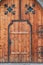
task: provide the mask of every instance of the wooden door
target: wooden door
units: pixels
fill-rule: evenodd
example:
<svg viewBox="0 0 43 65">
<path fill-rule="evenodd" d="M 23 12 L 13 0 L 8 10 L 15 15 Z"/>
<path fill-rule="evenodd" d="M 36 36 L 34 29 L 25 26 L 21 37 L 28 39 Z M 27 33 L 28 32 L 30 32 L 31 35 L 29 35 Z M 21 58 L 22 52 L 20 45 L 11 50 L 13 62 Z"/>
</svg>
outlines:
<svg viewBox="0 0 43 65">
<path fill-rule="evenodd" d="M 43 62 L 43 9 L 37 1 L 38 0 L 1 0 L 0 5 L 0 62 Z"/>
<path fill-rule="evenodd" d="M 10 40 L 9 45 L 9 62 L 31 62 L 31 34 L 32 36 L 31 31 L 31 25 L 29 21 L 23 20 L 18 21 L 20 20 L 15 20 L 17 21 L 13 21 L 13 23 L 10 23 L 9 28 L 9 42 Z"/>
</svg>

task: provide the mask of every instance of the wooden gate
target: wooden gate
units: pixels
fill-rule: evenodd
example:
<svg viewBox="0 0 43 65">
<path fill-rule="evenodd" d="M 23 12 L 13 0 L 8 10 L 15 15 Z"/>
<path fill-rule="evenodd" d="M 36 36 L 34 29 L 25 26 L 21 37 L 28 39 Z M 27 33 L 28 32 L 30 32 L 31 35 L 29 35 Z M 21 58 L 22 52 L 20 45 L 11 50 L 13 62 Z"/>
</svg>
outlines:
<svg viewBox="0 0 43 65">
<path fill-rule="evenodd" d="M 8 54 L 9 58 L 9 62 L 31 62 L 31 48 L 32 36 L 31 31 L 32 33 L 32 28 L 30 22 L 25 20 L 17 20 L 13 21 L 11 24 L 10 22 L 8 29 L 9 27 L 9 32 L 8 30 L 9 34 L 8 35 L 9 39 L 8 37 L 9 41 L 8 45 L 9 49 L 9 53 L 8 51 L 9 55 Z"/>
</svg>

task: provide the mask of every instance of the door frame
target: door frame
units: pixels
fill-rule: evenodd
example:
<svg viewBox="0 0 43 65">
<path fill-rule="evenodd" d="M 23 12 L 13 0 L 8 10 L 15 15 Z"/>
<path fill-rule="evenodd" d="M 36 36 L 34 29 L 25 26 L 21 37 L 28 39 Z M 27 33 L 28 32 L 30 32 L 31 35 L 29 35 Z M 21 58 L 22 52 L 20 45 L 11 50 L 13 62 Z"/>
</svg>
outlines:
<svg viewBox="0 0 43 65">
<path fill-rule="evenodd" d="M 8 26 L 8 62 L 10 63 L 9 57 L 10 55 L 10 48 L 11 44 L 10 35 L 10 30 L 9 32 L 10 28 L 10 27 L 13 23 L 14 22 L 27 22 L 28 25 L 29 23 L 30 29 L 31 33 L 30 31 L 31 35 L 30 43 L 31 53 L 31 62 L 27 62 L 30 63 L 32 62 L 32 27 L 31 23 L 27 20 L 12 20 L 10 24 Z M 15 63 L 15 62 L 11 62 L 14 63 Z M 21 63 L 20 61 L 19 63 Z M 17 63 L 18 62 L 16 62 L 16 63 Z M 23 61 L 23 63 L 24 63 L 24 62 Z"/>
</svg>

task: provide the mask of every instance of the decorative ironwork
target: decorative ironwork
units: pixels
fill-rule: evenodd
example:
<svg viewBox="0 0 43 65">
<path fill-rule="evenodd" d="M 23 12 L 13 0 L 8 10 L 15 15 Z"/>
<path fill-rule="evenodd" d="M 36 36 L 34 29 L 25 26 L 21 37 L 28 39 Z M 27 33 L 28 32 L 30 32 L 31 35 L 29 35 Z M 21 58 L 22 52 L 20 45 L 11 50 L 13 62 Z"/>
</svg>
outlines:
<svg viewBox="0 0 43 65">
<path fill-rule="evenodd" d="M 39 25 L 37 31 L 38 36 L 39 38 L 43 38 L 43 25 Z"/>
<path fill-rule="evenodd" d="M 16 11 L 12 11 L 12 14 L 15 15 Z"/>
<path fill-rule="evenodd" d="M 14 7 L 15 9 L 15 4 L 13 4 L 13 5 L 8 7 L 8 4 L 4 4 L 4 7 L 7 8 L 5 12 L 5 15 L 9 14 L 7 13 L 10 12 L 14 15 L 15 15 L 16 11 L 13 11 Z"/>
<path fill-rule="evenodd" d="M 32 8 L 35 7 L 35 4 L 31 5 L 33 6 L 30 6 L 26 4 L 25 6 L 27 10 L 26 9 L 25 14 L 29 14 L 27 13 L 32 12 L 34 14 L 35 14 L 35 10 Z"/>
<path fill-rule="evenodd" d="M 4 7 L 8 7 L 8 4 L 4 4 Z"/>
<path fill-rule="evenodd" d="M 4 11 L 6 12 L 3 14 L 7 15 L 8 13 L 8 11 Z"/>
<path fill-rule="evenodd" d="M 43 46 L 39 46 L 38 49 L 37 54 L 39 59 L 43 59 Z"/>
<path fill-rule="evenodd" d="M 11 7 L 8 7 L 7 9 L 10 13 L 13 9 Z"/>
<path fill-rule="evenodd" d="M 15 6 L 15 4 L 13 4 L 12 7 L 13 9 Z"/>
</svg>

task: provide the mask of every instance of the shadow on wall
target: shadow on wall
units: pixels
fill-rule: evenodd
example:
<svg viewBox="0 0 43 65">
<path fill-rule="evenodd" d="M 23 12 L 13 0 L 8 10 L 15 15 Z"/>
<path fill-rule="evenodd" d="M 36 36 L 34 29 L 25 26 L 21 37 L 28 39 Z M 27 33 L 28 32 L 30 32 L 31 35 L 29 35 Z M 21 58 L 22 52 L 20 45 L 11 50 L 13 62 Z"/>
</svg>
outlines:
<svg viewBox="0 0 43 65">
<path fill-rule="evenodd" d="M 37 0 L 40 4 L 43 8 L 43 0 Z"/>
</svg>

